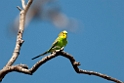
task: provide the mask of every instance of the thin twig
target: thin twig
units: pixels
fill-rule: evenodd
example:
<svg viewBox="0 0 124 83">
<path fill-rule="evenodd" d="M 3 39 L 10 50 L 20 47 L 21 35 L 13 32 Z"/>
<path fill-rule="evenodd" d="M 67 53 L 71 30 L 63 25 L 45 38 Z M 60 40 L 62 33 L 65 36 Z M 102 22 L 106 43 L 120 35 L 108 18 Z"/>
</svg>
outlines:
<svg viewBox="0 0 124 83">
<path fill-rule="evenodd" d="M 32 3 L 33 1 L 34 0 L 29 0 L 27 3 L 27 4 L 25 9 L 26 13 Z"/>
<path fill-rule="evenodd" d="M 25 0 L 21 0 L 22 4 L 22 8 L 25 9 L 26 3 L 25 5 Z"/>
<path fill-rule="evenodd" d="M 21 11 L 23 10 L 18 6 L 17 7 L 19 11 Z"/>
</svg>

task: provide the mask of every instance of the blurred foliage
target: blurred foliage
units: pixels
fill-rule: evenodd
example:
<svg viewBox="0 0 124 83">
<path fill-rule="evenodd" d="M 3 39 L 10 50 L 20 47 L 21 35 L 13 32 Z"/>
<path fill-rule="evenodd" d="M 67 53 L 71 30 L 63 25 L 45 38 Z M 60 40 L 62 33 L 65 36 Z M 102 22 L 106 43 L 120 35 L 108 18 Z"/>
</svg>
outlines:
<svg viewBox="0 0 124 83">
<path fill-rule="evenodd" d="M 61 29 L 65 29 L 71 31 L 77 30 L 75 29 L 78 27 L 78 23 L 77 20 L 70 18 L 65 14 L 62 12 L 61 13 L 61 8 L 58 2 L 56 1 L 58 0 L 34 0 L 33 4 L 31 6 L 28 11 L 27 15 L 26 16 L 26 21 L 25 25 L 26 27 L 24 28 L 27 28 L 28 24 L 33 20 L 43 21 L 47 21 L 51 23 L 56 27 Z M 10 29 L 12 33 L 17 33 L 18 29 L 19 21 L 19 16 L 17 16 L 13 22 L 12 21 L 11 28 L 9 26 L 9 30 Z"/>
</svg>

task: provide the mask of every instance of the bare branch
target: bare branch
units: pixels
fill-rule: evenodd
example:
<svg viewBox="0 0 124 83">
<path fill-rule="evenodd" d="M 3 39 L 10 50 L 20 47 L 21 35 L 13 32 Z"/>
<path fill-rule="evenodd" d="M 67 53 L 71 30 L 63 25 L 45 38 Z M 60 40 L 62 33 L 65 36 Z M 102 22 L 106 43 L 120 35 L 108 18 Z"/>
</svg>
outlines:
<svg viewBox="0 0 124 83">
<path fill-rule="evenodd" d="M 23 64 L 19 64 L 19 65 L 12 66 L 8 66 L 4 67 L 1 71 L 0 69 L 0 81 L 2 81 L 2 80 L 6 74 L 10 73 L 8 72 L 13 72 L 14 71 L 27 74 L 31 74 L 31 72 L 29 71 L 27 66 Z"/>
<path fill-rule="evenodd" d="M 74 58 L 69 54 L 65 52 L 59 52 L 60 55 L 65 57 L 70 60 L 71 63 L 73 67 L 76 72 L 82 74 L 80 73 L 85 74 L 98 76 L 105 79 L 118 83 L 124 83 L 124 82 L 121 81 L 115 78 L 110 77 L 110 76 L 103 74 L 97 72 L 91 71 L 80 69 L 77 67 L 80 65 L 78 61 L 77 63 Z M 76 64 L 75 65 L 75 63 L 76 63 Z"/>
<path fill-rule="evenodd" d="M 75 60 L 73 56 L 65 52 L 61 51 L 56 51 L 58 52 L 49 55 L 43 58 L 35 64 L 33 64 L 35 65 L 31 67 L 33 68 L 28 69 L 28 67 L 27 66 L 23 64 L 12 66 L 5 67 L 4 69 L 0 71 L 0 77 L 4 77 L 7 73 L 14 71 L 22 73 L 31 75 L 41 66 L 48 61 L 60 55 L 61 56 L 65 57 L 65 58 L 69 59 L 74 69 L 77 73 L 84 74 L 92 75 L 99 76 L 100 77 L 108 80 L 111 81 L 118 83 L 124 83 L 124 82 L 123 82 L 119 80 L 114 78 L 107 75 L 92 71 L 91 71 L 80 69 L 77 67 L 81 64 Z"/>
<path fill-rule="evenodd" d="M 18 57 L 18 56 L 20 53 L 21 45 L 23 44 L 24 40 L 22 40 L 24 30 L 25 22 L 25 18 L 27 11 L 29 8 L 33 0 L 29 0 L 27 5 L 26 5 L 25 9 L 21 10 L 20 7 L 17 8 L 22 11 L 20 11 L 20 17 L 19 24 L 19 28 L 17 37 L 16 44 L 13 54 L 11 58 L 6 65 L 7 66 L 11 66 L 15 61 Z M 24 2 L 25 4 L 24 0 L 22 0 L 22 4 L 24 7 Z"/>
<path fill-rule="evenodd" d="M 80 64 L 81 63 L 77 62 L 76 61 L 73 57 L 72 55 L 71 57 L 71 55 L 67 53 L 62 51 L 59 51 L 55 53 L 45 57 L 39 61 L 30 69 L 29 69 L 31 73 L 34 73 L 40 66 L 53 58 L 58 57 L 56 56 L 60 55 L 67 58 L 68 59 L 69 59 L 73 67 L 76 72 L 82 74 L 80 73 L 85 74 L 98 76 L 105 79 L 115 82 L 119 83 L 123 83 L 123 82 L 117 79 L 111 77 L 107 75 L 92 71 L 84 70 L 78 68 L 78 67 Z"/>
<path fill-rule="evenodd" d="M 55 53 L 52 54 L 43 58 L 35 64 L 34 65 L 30 70 L 31 73 L 34 73 L 40 66 L 53 58 L 57 57 L 59 55 Z"/>
<path fill-rule="evenodd" d="M 18 57 L 19 56 L 21 47 L 24 41 L 22 38 L 23 36 L 24 28 L 25 24 L 25 20 L 26 14 L 33 0 L 29 0 L 27 5 L 26 6 L 25 8 L 25 2 L 26 1 L 22 0 L 22 4 L 23 8 L 22 10 L 18 5 L 17 7 L 20 11 L 19 27 L 18 34 L 17 33 L 17 38 L 15 48 L 11 58 L 10 59 L 6 65 L 1 71 L 0 69 L 0 81 L 2 81 L 2 80 L 7 73 L 14 71 L 20 72 L 28 74 L 31 74 L 29 70 L 28 71 L 28 67 L 24 65 L 20 65 L 12 66 L 14 62 L 15 62 Z"/>
<path fill-rule="evenodd" d="M 25 0 L 21 0 L 22 4 L 22 8 L 25 9 L 26 4 L 25 6 Z"/>
<path fill-rule="evenodd" d="M 22 10 L 18 5 L 17 7 L 20 12 Z"/>
<path fill-rule="evenodd" d="M 28 10 L 33 1 L 34 0 L 29 0 L 27 3 L 25 10 L 26 12 Z"/>
</svg>

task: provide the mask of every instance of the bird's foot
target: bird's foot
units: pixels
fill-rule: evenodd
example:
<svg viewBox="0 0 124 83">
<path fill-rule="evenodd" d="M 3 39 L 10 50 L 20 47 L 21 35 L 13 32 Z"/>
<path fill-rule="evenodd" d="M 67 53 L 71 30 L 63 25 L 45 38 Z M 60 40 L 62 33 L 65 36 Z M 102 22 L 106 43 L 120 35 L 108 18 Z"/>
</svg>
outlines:
<svg viewBox="0 0 124 83">
<path fill-rule="evenodd" d="M 59 50 L 62 51 L 64 50 L 64 47 L 63 47 Z"/>
</svg>

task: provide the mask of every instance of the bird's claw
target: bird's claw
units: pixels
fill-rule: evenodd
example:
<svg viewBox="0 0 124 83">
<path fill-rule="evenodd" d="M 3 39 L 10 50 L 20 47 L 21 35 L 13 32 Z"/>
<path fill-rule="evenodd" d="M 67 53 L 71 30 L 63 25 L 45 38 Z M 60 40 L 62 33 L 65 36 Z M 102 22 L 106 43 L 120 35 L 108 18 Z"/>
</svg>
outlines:
<svg viewBox="0 0 124 83">
<path fill-rule="evenodd" d="M 62 51 L 64 50 L 64 47 L 63 47 L 59 50 Z"/>
</svg>

